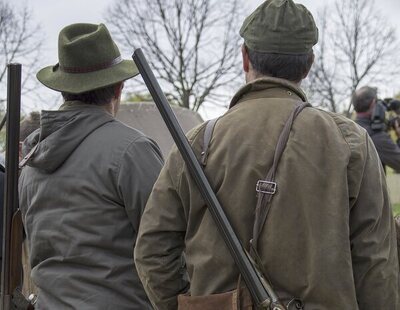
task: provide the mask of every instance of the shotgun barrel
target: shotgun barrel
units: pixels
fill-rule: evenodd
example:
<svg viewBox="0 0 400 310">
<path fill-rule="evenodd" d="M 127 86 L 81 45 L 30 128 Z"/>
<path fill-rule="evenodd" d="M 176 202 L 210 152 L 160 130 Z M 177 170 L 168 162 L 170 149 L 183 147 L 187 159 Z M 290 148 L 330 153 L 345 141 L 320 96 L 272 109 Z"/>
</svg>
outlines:
<svg viewBox="0 0 400 310">
<path fill-rule="evenodd" d="M 184 133 L 162 90 L 150 68 L 141 49 L 136 49 L 132 57 L 137 66 L 142 77 L 149 91 L 185 162 L 198 187 L 203 198 L 206 202 L 209 210 L 235 262 L 252 297 L 254 303 L 257 309 L 263 309 L 282 310 L 286 308 L 279 301 L 271 286 L 262 275 L 248 253 L 244 248 L 235 233 L 219 202 Z"/>
<path fill-rule="evenodd" d="M 1 286 L 1 305 L 3 310 L 7 310 L 11 309 L 12 295 L 15 288 L 13 284 L 13 270 L 15 262 L 12 261 L 12 248 L 11 243 L 12 237 L 12 220 L 14 215 L 18 209 L 18 171 L 19 149 L 19 134 L 20 112 L 21 84 L 21 64 L 9 64 L 7 67 L 8 71 L 7 90 L 7 110 L 6 133 L 5 179 L 3 217 L 3 238 L 2 261 Z"/>
</svg>

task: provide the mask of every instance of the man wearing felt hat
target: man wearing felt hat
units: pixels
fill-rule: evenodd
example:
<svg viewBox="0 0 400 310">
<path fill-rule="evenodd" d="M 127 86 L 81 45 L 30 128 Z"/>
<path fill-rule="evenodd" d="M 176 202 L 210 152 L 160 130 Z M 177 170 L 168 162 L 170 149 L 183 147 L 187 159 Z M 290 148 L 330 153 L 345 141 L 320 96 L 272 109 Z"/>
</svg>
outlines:
<svg viewBox="0 0 400 310">
<path fill-rule="evenodd" d="M 44 85 L 61 93 L 65 101 L 58 111 L 42 111 L 39 129 L 26 139 L 23 146 L 25 156 L 20 165 L 24 166 L 19 180 L 20 207 L 22 211 L 29 247 L 32 278 L 38 289 L 37 309 L 139 309 L 152 309 L 137 274 L 133 259 L 133 250 L 138 229 L 140 216 L 163 163 L 161 152 L 156 144 L 137 130 L 128 127 L 114 119 L 119 106 L 124 81 L 137 75 L 138 71 L 132 60 L 123 60 L 105 25 L 74 24 L 64 28 L 59 35 L 59 63 L 40 70 L 36 76 Z"/>
<path fill-rule="evenodd" d="M 353 122 L 340 115 L 316 109 L 306 103 L 307 99 L 300 86 L 312 66 L 314 55 L 312 49 L 318 39 L 318 30 L 311 14 L 305 7 L 290 0 L 269 0 L 262 3 L 244 22 L 239 34 L 245 39 L 242 47 L 243 67 L 246 83 L 233 97 L 228 111 L 218 119 L 201 125 L 189 133 L 189 139 L 224 210 L 241 242 L 249 251 L 271 283 L 281 302 L 289 309 L 323 310 L 340 309 L 399 309 L 399 274 L 394 224 L 383 171 L 373 145 L 367 133 Z M 239 276 L 238 270 L 179 152 L 175 149 L 168 158 L 154 187 L 142 217 L 135 252 L 135 260 L 139 275 L 151 301 L 157 309 L 191 309 L 252 309 L 252 301 Z M 185 252 L 186 264 L 184 269 L 179 257 Z M 190 280 L 185 280 L 186 271 Z"/>
</svg>

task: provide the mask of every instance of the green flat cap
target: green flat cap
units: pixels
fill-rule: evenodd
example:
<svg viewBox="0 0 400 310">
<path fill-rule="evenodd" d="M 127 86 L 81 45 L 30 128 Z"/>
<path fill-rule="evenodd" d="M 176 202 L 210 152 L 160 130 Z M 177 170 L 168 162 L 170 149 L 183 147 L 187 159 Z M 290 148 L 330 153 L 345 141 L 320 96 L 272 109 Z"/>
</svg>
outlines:
<svg viewBox="0 0 400 310">
<path fill-rule="evenodd" d="M 240 34 L 249 49 L 257 52 L 287 54 L 305 54 L 311 51 L 313 46 L 318 42 L 318 29 L 312 15 L 304 5 L 294 3 L 292 0 L 267 0 L 262 4 L 250 15 L 245 20 L 240 30 Z"/>
<path fill-rule="evenodd" d="M 138 73 L 138 69 L 132 60 L 123 60 L 118 48 L 112 39 L 108 30 L 104 24 L 88 24 L 80 23 L 70 25 L 62 29 L 59 35 L 58 50 L 59 63 L 53 66 L 49 66 L 42 69 L 37 73 L 38 80 L 46 86 L 54 90 L 75 94 L 81 93 L 109 86 L 136 76 Z"/>
</svg>

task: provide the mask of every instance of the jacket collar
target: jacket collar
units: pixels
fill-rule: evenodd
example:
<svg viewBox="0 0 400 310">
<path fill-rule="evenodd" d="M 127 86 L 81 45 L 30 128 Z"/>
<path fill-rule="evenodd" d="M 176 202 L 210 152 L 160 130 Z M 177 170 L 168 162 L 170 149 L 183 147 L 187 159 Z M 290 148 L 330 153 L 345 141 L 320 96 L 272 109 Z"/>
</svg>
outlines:
<svg viewBox="0 0 400 310">
<path fill-rule="evenodd" d="M 98 111 L 109 114 L 112 116 L 104 107 L 104 106 L 93 104 L 89 104 L 76 100 L 73 100 L 69 101 L 65 101 L 60 107 L 58 111 L 70 111 L 75 110 L 88 111 L 92 110 L 93 111 L 97 110 Z"/>
<path fill-rule="evenodd" d="M 88 135 L 106 123 L 113 121 L 115 118 L 102 107 L 87 104 L 77 101 L 66 101 L 59 110 L 53 111 L 41 111 L 41 127 L 24 140 L 23 151 L 24 155 L 28 153 L 35 147 L 35 151 L 31 155 L 26 164 L 30 166 L 51 173 L 60 167 Z"/>
<path fill-rule="evenodd" d="M 356 119 L 354 120 L 359 124 L 364 126 L 362 127 L 369 126 L 370 126 L 371 122 L 371 118 L 367 116 L 363 116 L 357 115 Z"/>
<path fill-rule="evenodd" d="M 231 108 L 241 102 L 247 100 L 252 99 L 274 97 L 285 98 L 299 100 L 306 102 L 307 98 L 305 94 L 300 87 L 293 83 L 287 80 L 278 78 L 268 77 L 263 77 L 250 82 L 240 88 L 238 92 L 234 96 L 231 101 L 229 108 Z"/>
<path fill-rule="evenodd" d="M 356 119 L 359 120 L 370 120 L 371 118 L 371 113 L 357 113 L 356 115 Z"/>
</svg>

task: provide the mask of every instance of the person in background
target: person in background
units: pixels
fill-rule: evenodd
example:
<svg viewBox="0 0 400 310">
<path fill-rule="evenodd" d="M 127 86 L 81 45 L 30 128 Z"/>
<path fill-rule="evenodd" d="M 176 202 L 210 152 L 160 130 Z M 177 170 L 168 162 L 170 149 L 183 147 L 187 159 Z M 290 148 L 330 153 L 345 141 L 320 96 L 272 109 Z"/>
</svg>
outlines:
<svg viewBox="0 0 400 310">
<path fill-rule="evenodd" d="M 30 275 L 31 271 L 29 260 L 28 243 L 25 239 L 22 246 L 22 256 L 23 278 L 23 284 L 22 291 L 23 295 L 27 298 L 32 294 L 37 294 L 37 290 L 32 280 Z M 36 130 L 40 129 L 40 112 L 35 111 L 32 112 L 21 121 L 20 126 L 20 143 L 19 160 L 22 161 L 22 147 L 24 140 Z"/>
<path fill-rule="evenodd" d="M 34 111 L 27 115 L 29 116 L 24 117 L 20 124 L 20 136 L 19 141 L 20 139 L 20 146 L 19 159 L 21 162 L 22 158 L 22 149 L 24 140 L 36 130 L 40 129 L 40 112 Z"/>
<path fill-rule="evenodd" d="M 20 133 L 19 156 L 19 160 L 22 160 L 22 155 L 21 150 L 23 142 L 27 136 L 28 136 L 35 130 L 39 128 L 40 124 L 40 112 L 31 112 L 28 116 L 23 119 L 20 124 Z M 30 278 L 30 270 L 28 254 L 28 248 L 26 240 L 22 246 L 22 254 L 23 280 L 23 285 L 22 292 L 26 298 L 32 293 L 36 293 L 35 288 Z M 0 231 L 3 236 L 3 213 L 4 199 L 5 165 L 5 159 L 1 154 L 0 165 Z M 3 237 L 0 240 L 0 249 L 2 249 Z M 0 250 L 0 263 L 1 265 L 2 254 L 2 250 Z"/>
<path fill-rule="evenodd" d="M 352 97 L 352 102 L 354 109 L 356 112 L 356 122 L 367 131 L 373 142 L 384 167 L 388 166 L 396 171 L 400 171 L 400 128 L 397 119 L 394 124 L 394 131 L 398 139 L 397 144 L 393 141 L 388 133 L 382 129 L 378 130 L 373 130 L 371 126 L 371 117 L 378 100 L 376 87 L 364 86 L 355 91 Z"/>
</svg>

